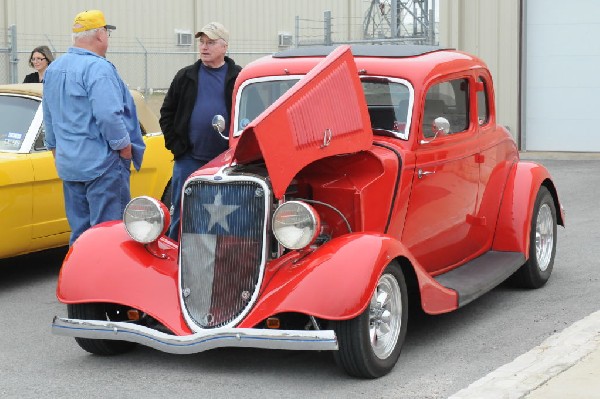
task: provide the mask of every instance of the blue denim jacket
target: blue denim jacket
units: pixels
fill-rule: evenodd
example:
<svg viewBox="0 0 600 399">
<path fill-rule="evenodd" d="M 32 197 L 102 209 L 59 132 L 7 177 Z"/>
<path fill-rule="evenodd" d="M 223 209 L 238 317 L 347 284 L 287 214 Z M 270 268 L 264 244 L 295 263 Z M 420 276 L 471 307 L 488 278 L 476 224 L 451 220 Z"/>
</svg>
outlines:
<svg viewBox="0 0 600 399">
<path fill-rule="evenodd" d="M 118 160 L 119 155 L 118 151 L 131 143 L 134 167 L 139 171 L 145 148 L 133 98 L 113 65 L 103 57 L 82 48 L 70 47 L 67 53 L 50 64 L 44 76 L 43 113 L 46 134 L 45 143 L 48 149 L 56 149 L 55 159 L 57 171 L 61 179 L 67 181 L 90 181 L 101 175 Z"/>
</svg>

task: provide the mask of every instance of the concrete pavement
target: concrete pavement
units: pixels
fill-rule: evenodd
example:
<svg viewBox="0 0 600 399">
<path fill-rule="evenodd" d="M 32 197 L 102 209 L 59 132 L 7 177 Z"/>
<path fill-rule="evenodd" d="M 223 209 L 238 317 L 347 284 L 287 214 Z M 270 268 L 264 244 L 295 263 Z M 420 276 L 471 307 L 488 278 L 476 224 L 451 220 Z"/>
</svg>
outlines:
<svg viewBox="0 0 600 399">
<path fill-rule="evenodd" d="M 600 311 L 597 311 L 548 338 L 538 346 L 498 369 L 451 396 L 449 399 L 532 399 L 591 399 L 600 398 Z"/>
<path fill-rule="evenodd" d="M 596 311 L 565 329 L 551 336 L 536 347 L 451 396 L 449 399 L 594 399 L 600 399 L 600 311 Z M 553 159 L 596 160 L 600 159 L 600 153 L 536 152 L 521 152 L 521 159 L 528 160 Z"/>
</svg>

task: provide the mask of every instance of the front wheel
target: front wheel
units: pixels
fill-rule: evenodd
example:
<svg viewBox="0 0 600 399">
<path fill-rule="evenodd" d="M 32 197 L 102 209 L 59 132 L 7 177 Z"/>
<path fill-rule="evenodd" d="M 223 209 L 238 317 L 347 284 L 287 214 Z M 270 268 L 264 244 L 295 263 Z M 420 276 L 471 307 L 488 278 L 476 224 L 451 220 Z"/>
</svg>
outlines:
<svg viewBox="0 0 600 399">
<path fill-rule="evenodd" d="M 126 314 L 125 309 L 114 304 L 96 303 L 86 303 L 84 304 L 71 304 L 67 305 L 68 317 L 73 319 L 94 320 L 104 320 L 121 321 L 126 320 Z M 120 354 L 128 352 L 134 348 L 136 344 L 131 342 L 114 340 L 94 339 L 76 337 L 75 339 L 81 348 L 90 353 L 103 356 L 107 356 Z"/>
<path fill-rule="evenodd" d="M 336 362 L 350 375 L 362 378 L 377 378 L 389 373 L 397 363 L 407 330 L 408 300 L 407 289 L 403 273 L 397 263 L 393 262 L 385 269 L 378 282 L 369 304 L 363 313 L 354 319 L 341 321 L 333 321 L 333 327 L 338 338 L 339 350 L 334 355 Z"/>
<path fill-rule="evenodd" d="M 518 286 L 525 288 L 541 288 L 548 280 L 552 272 L 556 249 L 557 237 L 557 217 L 555 204 L 552 196 L 547 188 L 542 186 L 538 192 L 534 206 L 530 230 L 529 260 L 513 275 L 513 282 Z"/>
</svg>

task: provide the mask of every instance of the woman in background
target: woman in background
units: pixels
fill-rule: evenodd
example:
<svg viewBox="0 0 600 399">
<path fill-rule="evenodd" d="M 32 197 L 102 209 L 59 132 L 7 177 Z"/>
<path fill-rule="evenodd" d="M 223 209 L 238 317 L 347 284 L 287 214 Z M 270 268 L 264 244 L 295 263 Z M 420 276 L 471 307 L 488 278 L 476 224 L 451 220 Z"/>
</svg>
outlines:
<svg viewBox="0 0 600 399">
<path fill-rule="evenodd" d="M 48 46 L 39 46 L 32 50 L 29 61 L 29 65 L 37 71 L 27 75 L 22 83 L 43 83 L 44 74 L 46 70 L 49 65 L 54 59 L 54 57 Z"/>
</svg>

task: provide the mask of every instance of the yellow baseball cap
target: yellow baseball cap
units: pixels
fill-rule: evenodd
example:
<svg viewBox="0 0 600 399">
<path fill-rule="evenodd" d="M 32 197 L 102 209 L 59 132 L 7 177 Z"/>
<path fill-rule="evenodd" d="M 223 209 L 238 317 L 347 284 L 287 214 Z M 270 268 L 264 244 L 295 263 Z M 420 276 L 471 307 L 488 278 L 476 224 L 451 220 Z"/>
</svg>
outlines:
<svg viewBox="0 0 600 399">
<path fill-rule="evenodd" d="M 113 30 L 117 28 L 115 26 L 106 24 L 104 15 L 101 11 L 97 10 L 88 10 L 78 14 L 75 18 L 72 29 L 72 32 L 76 33 L 99 28 L 104 27 Z"/>
</svg>

